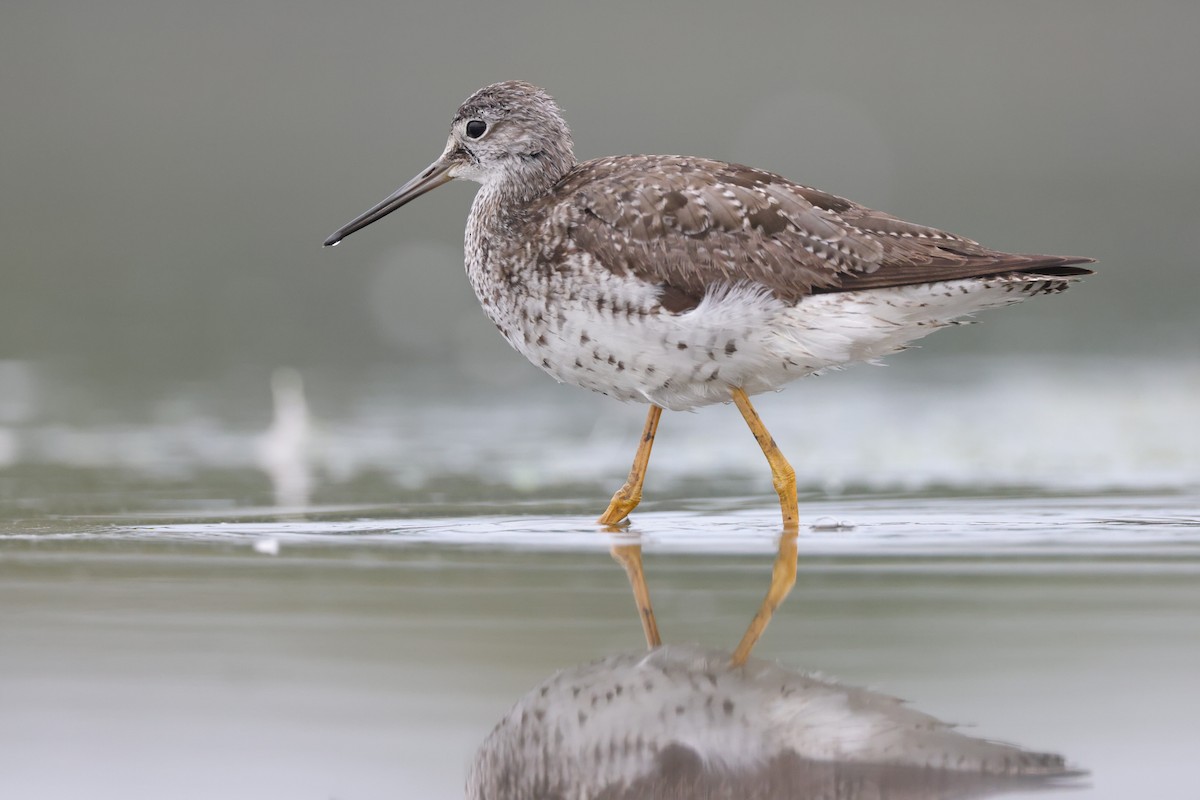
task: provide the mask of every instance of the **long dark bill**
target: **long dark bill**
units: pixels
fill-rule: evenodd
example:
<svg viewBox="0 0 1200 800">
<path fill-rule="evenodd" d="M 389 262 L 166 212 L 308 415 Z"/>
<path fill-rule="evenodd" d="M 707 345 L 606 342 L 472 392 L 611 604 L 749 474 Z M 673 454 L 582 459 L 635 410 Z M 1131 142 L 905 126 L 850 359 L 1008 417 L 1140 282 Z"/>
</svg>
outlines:
<svg viewBox="0 0 1200 800">
<path fill-rule="evenodd" d="M 439 159 L 406 183 L 380 203 L 339 229 L 324 241 L 324 246 L 335 246 L 349 235 L 362 228 L 386 216 L 417 197 L 453 179 L 449 172 L 451 165 L 443 159 Z"/>
</svg>

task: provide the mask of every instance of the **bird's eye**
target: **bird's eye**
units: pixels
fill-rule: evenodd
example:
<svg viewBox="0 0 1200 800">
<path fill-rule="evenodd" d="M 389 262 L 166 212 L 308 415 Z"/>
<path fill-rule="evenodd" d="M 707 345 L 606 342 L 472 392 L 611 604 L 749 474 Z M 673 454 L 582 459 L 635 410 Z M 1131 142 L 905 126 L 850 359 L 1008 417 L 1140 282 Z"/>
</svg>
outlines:
<svg viewBox="0 0 1200 800">
<path fill-rule="evenodd" d="M 485 122 L 481 120 L 470 120 L 466 125 L 465 130 L 467 137 L 474 139 L 478 139 L 485 133 L 487 126 Z"/>
</svg>

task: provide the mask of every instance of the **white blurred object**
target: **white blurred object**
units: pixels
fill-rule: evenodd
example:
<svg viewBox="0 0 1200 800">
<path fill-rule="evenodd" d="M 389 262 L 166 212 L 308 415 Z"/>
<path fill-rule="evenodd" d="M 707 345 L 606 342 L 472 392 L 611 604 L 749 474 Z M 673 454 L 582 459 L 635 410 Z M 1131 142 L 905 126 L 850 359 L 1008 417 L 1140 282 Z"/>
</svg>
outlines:
<svg viewBox="0 0 1200 800">
<path fill-rule="evenodd" d="M 280 550 L 280 543 L 278 539 L 272 538 L 261 538 L 254 541 L 253 548 L 256 553 L 273 556 L 279 554 Z"/>
<path fill-rule="evenodd" d="M 809 526 L 812 531 L 846 531 L 855 529 L 855 524 L 846 520 L 840 520 L 831 516 L 821 516 L 814 520 Z"/>
<path fill-rule="evenodd" d="M 296 369 L 281 367 L 272 372 L 271 385 L 274 403 L 274 416 L 270 428 L 256 440 L 256 461 L 269 477 L 274 490 L 275 504 L 280 507 L 295 508 L 307 506 L 310 501 L 314 481 L 312 465 L 313 428 L 300 373 Z"/>
</svg>

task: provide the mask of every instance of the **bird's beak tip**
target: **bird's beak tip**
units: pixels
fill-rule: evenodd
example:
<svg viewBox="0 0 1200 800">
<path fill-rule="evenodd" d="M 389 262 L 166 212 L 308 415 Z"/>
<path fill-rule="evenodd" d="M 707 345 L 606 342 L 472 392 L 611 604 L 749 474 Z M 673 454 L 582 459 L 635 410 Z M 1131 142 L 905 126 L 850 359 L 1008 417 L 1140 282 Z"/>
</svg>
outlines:
<svg viewBox="0 0 1200 800">
<path fill-rule="evenodd" d="M 342 239 L 391 213 L 415 198 L 453 179 L 450 173 L 453 164 L 440 158 L 383 201 L 338 230 L 324 241 L 326 247 L 336 246 Z"/>
</svg>

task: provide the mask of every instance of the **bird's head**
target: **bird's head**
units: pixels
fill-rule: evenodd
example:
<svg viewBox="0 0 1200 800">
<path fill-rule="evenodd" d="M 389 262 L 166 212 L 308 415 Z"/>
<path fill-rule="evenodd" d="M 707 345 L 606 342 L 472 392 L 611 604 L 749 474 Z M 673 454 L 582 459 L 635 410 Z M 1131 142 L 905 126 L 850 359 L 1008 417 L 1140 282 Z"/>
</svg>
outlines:
<svg viewBox="0 0 1200 800">
<path fill-rule="evenodd" d="M 446 147 L 439 158 L 380 203 L 338 230 L 325 241 L 326 246 L 336 245 L 348 235 L 376 221 L 421 195 L 456 178 L 472 180 L 507 199 L 518 202 L 526 201 L 545 192 L 574 165 L 573 140 L 558 105 L 545 90 L 523 81 L 507 81 L 487 86 L 477 91 L 460 106 L 452 122 Z"/>
</svg>

